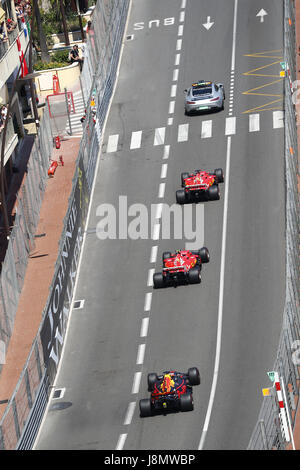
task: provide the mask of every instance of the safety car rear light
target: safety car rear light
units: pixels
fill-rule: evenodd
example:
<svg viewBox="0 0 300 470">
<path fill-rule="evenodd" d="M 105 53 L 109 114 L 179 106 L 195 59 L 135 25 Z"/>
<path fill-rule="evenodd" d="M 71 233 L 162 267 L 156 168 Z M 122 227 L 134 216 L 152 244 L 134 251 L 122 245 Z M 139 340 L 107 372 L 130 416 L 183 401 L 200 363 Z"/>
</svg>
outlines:
<svg viewBox="0 0 300 470">
<path fill-rule="evenodd" d="M 217 101 L 221 98 L 217 97 L 210 100 L 211 101 Z"/>
<path fill-rule="evenodd" d="M 193 101 L 187 101 L 187 104 L 194 104 L 197 102 Z"/>
</svg>

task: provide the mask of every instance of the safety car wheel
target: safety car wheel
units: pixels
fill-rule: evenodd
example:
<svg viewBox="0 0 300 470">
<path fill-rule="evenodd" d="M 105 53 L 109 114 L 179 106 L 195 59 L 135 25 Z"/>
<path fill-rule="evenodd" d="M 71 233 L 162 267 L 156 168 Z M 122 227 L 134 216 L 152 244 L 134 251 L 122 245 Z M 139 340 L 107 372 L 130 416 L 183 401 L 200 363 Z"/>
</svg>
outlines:
<svg viewBox="0 0 300 470">
<path fill-rule="evenodd" d="M 187 411 L 191 411 L 194 409 L 193 400 L 192 394 L 191 394 L 187 393 L 189 394 L 184 394 L 180 396 L 180 407 L 181 411 L 185 412 Z"/>
<path fill-rule="evenodd" d="M 201 384 L 200 383 L 200 374 L 198 368 L 194 367 L 188 369 L 188 377 L 190 384 L 191 385 L 193 386 Z"/>
<path fill-rule="evenodd" d="M 140 416 L 142 417 L 146 417 L 151 416 L 152 412 L 152 410 L 151 399 L 141 399 L 139 403 L 140 411 Z"/>
</svg>

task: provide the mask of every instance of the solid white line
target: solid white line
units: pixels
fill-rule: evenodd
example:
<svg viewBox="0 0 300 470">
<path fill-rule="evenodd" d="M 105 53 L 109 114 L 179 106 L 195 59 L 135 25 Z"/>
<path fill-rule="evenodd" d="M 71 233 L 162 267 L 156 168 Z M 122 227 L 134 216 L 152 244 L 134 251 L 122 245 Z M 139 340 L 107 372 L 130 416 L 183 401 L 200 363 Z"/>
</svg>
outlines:
<svg viewBox="0 0 300 470">
<path fill-rule="evenodd" d="M 164 148 L 164 150 L 163 159 L 167 159 L 169 158 L 170 146 L 171 145 L 166 145 Z"/>
<path fill-rule="evenodd" d="M 177 66 L 179 65 L 180 61 L 180 54 L 178 54 L 180 53 L 176 54 L 175 58 L 175 62 L 174 65 Z"/>
<path fill-rule="evenodd" d="M 227 117 L 226 120 L 225 135 L 232 135 L 236 133 L 236 117 Z"/>
<path fill-rule="evenodd" d="M 127 437 L 127 433 L 123 434 L 122 433 L 119 437 L 115 451 L 116 450 L 122 450 L 125 443 Z"/>
<path fill-rule="evenodd" d="M 175 97 L 177 92 L 177 86 L 175 83 L 173 86 L 172 84 L 171 90 L 170 97 Z"/>
<path fill-rule="evenodd" d="M 175 104 L 175 101 L 170 101 L 169 106 L 169 112 L 167 113 L 172 114 L 174 113 Z"/>
<path fill-rule="evenodd" d="M 157 258 L 158 246 L 156 245 L 157 246 L 153 246 L 151 250 L 150 261 L 150 263 L 155 263 Z"/>
<path fill-rule="evenodd" d="M 144 311 L 150 311 L 151 307 L 152 297 L 152 292 L 147 292 L 145 296 Z"/>
<path fill-rule="evenodd" d="M 169 164 L 166 163 L 162 164 L 161 171 L 161 173 L 160 178 L 162 179 L 166 178 L 167 173 L 168 165 Z"/>
<path fill-rule="evenodd" d="M 258 114 L 252 114 L 250 115 L 249 116 L 249 132 L 256 132 L 260 130 L 260 115 Z"/>
<path fill-rule="evenodd" d="M 178 126 L 178 142 L 188 141 L 188 134 L 189 124 L 182 124 Z"/>
<path fill-rule="evenodd" d="M 132 132 L 130 147 L 130 149 L 135 149 L 140 148 L 141 144 L 142 131 L 135 131 L 137 132 Z"/>
<path fill-rule="evenodd" d="M 179 69 L 174 69 L 173 74 L 173 81 L 177 81 L 178 79 Z"/>
<path fill-rule="evenodd" d="M 160 183 L 159 187 L 158 198 L 163 198 L 165 193 L 165 183 Z"/>
<path fill-rule="evenodd" d="M 273 128 L 282 128 L 284 125 L 284 112 L 282 111 L 274 111 L 273 114 Z"/>
<path fill-rule="evenodd" d="M 130 425 L 132 420 L 133 415 L 135 410 L 136 402 L 130 402 L 128 406 L 128 407 L 124 421 L 124 425 Z"/>
<path fill-rule="evenodd" d="M 203 121 L 202 124 L 201 134 L 201 138 L 208 138 L 212 137 L 212 120 L 208 120 L 210 121 Z"/>
<path fill-rule="evenodd" d="M 117 150 L 119 135 L 110 135 L 108 139 L 107 149 L 107 153 L 114 152 L 118 151 Z"/>
<path fill-rule="evenodd" d="M 146 344 L 144 343 L 145 344 L 140 344 L 138 350 L 136 364 L 138 365 L 142 365 L 144 360 L 145 350 Z"/>
<path fill-rule="evenodd" d="M 146 337 L 148 332 L 149 322 L 149 317 L 144 317 L 142 323 L 141 328 L 140 337 Z"/>
<path fill-rule="evenodd" d="M 134 376 L 134 379 L 132 389 L 132 394 L 137 394 L 139 391 L 140 384 L 142 372 L 136 372 Z"/>
<path fill-rule="evenodd" d="M 220 268 L 219 295 L 218 315 L 216 348 L 214 370 L 213 375 L 213 379 L 207 411 L 202 433 L 199 445 L 197 450 L 202 450 L 210 421 L 211 414 L 216 390 L 219 369 L 221 348 L 222 331 L 223 309 L 224 287 L 225 266 L 226 246 L 227 219 L 228 215 L 228 204 L 229 182 L 230 169 L 231 149 L 231 137 L 228 137 L 227 142 L 226 169 L 226 175 L 225 184 L 223 224 L 222 233 L 221 265 Z"/>
<path fill-rule="evenodd" d="M 237 21 L 237 16 L 238 0 L 235 0 L 234 11 L 233 33 L 233 35 L 232 52 L 231 67 L 231 73 L 232 75 L 235 69 L 235 65 L 236 47 L 236 39 Z"/>
<path fill-rule="evenodd" d="M 164 143 L 165 135 L 165 127 L 161 128 L 159 128 L 155 129 L 154 146 L 161 145 Z"/>
</svg>

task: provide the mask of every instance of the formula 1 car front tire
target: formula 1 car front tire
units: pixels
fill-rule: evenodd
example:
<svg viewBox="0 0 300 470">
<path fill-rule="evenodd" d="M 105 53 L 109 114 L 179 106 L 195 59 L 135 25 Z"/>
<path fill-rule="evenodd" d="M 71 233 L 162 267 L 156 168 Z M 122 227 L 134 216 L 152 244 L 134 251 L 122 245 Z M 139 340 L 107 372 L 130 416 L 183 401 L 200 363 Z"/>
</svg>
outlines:
<svg viewBox="0 0 300 470">
<path fill-rule="evenodd" d="M 181 189 L 183 190 L 177 190 L 176 193 L 176 200 L 177 204 L 181 204 L 181 205 L 186 203 L 186 197 L 185 190 Z"/>
<path fill-rule="evenodd" d="M 217 178 L 217 182 L 219 183 L 223 183 L 224 181 L 224 177 L 223 170 L 220 168 L 218 168 L 214 170 L 214 173 Z"/>
<path fill-rule="evenodd" d="M 185 412 L 187 411 L 191 411 L 194 409 L 193 400 L 192 394 L 188 393 L 180 396 L 180 407 L 181 411 Z"/>
<path fill-rule="evenodd" d="M 200 384 L 200 374 L 198 368 L 194 367 L 188 369 L 188 377 L 190 385 L 195 386 Z"/>
<path fill-rule="evenodd" d="M 152 410 L 151 399 L 141 399 L 139 403 L 140 411 L 140 416 L 143 417 L 147 417 L 151 416 L 152 412 Z"/>
<path fill-rule="evenodd" d="M 184 180 L 190 176 L 190 174 L 186 172 L 182 173 L 181 174 L 181 186 L 183 187 L 185 186 L 184 181 Z"/>
<path fill-rule="evenodd" d="M 153 276 L 153 284 L 154 288 L 163 288 L 164 286 L 164 278 L 162 273 L 155 273 Z"/>
<path fill-rule="evenodd" d="M 202 263 L 208 263 L 210 259 L 210 256 L 208 248 L 204 247 L 202 247 L 199 251 L 199 255 Z"/>
<path fill-rule="evenodd" d="M 154 388 L 155 383 L 158 381 L 158 378 L 156 373 L 149 373 L 147 377 L 148 387 L 148 392 L 152 392 Z"/>
<path fill-rule="evenodd" d="M 171 252 L 163 252 L 162 256 L 162 260 L 164 264 L 165 259 L 171 258 L 172 255 Z"/>
<path fill-rule="evenodd" d="M 191 284 L 199 284 L 201 281 L 201 270 L 199 266 L 192 268 L 188 273 L 188 282 Z"/>
</svg>

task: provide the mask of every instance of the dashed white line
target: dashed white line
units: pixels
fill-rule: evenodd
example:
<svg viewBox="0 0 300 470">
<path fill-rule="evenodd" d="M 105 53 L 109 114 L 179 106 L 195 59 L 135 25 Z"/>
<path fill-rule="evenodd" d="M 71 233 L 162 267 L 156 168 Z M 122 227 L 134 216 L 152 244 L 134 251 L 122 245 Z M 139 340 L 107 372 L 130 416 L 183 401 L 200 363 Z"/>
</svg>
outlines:
<svg viewBox="0 0 300 470">
<path fill-rule="evenodd" d="M 174 112 L 175 106 L 175 101 L 170 101 L 169 105 L 169 109 L 168 113 L 171 114 L 175 113 Z"/>
<path fill-rule="evenodd" d="M 160 219 L 162 214 L 163 205 L 164 204 L 160 203 L 158 205 L 157 203 L 156 210 L 155 219 L 158 220 Z"/>
<path fill-rule="evenodd" d="M 170 97 L 176 97 L 177 90 L 177 86 L 178 85 L 174 84 L 171 86 L 171 90 Z"/>
<path fill-rule="evenodd" d="M 176 54 L 175 58 L 175 62 L 174 65 L 177 66 L 180 64 L 180 54 L 178 54 L 180 53 Z"/>
<path fill-rule="evenodd" d="M 179 21 L 180 23 L 184 22 L 185 18 L 185 12 L 184 11 L 180 13 Z"/>
<path fill-rule="evenodd" d="M 169 118 L 168 119 L 167 123 L 169 127 L 171 125 L 173 124 L 173 117 L 171 117 Z"/>
<path fill-rule="evenodd" d="M 180 51 L 182 47 L 182 39 L 178 39 L 176 45 L 176 51 Z"/>
<path fill-rule="evenodd" d="M 122 450 L 124 446 L 127 436 L 127 433 L 125 433 L 120 435 L 117 443 L 116 450 Z"/>
<path fill-rule="evenodd" d="M 135 373 L 133 383 L 132 390 L 132 394 L 137 394 L 139 391 L 140 384 L 142 372 L 140 371 Z"/>
<path fill-rule="evenodd" d="M 178 30 L 178 36 L 182 36 L 183 34 L 183 30 L 184 26 L 183 25 L 179 25 Z"/>
<path fill-rule="evenodd" d="M 145 350 L 146 344 L 140 344 L 138 348 L 137 358 L 136 363 L 138 365 L 142 365 L 144 360 Z"/>
<path fill-rule="evenodd" d="M 155 225 L 154 223 L 152 238 L 153 240 L 157 240 L 159 239 L 160 227 L 160 223 L 156 223 Z"/>
<path fill-rule="evenodd" d="M 173 81 L 177 81 L 178 79 L 179 69 L 174 69 L 173 74 Z"/>
<path fill-rule="evenodd" d="M 159 187 L 158 198 L 163 198 L 165 193 L 165 183 L 160 183 Z"/>
<path fill-rule="evenodd" d="M 135 410 L 136 402 L 130 402 L 128 406 L 128 407 L 124 421 L 124 425 L 130 425 L 132 420 L 133 415 Z"/>
<path fill-rule="evenodd" d="M 141 337 L 146 337 L 148 332 L 149 322 L 149 317 L 144 317 L 146 318 L 143 318 L 141 327 L 140 336 Z"/>
<path fill-rule="evenodd" d="M 155 263 L 157 258 L 158 246 L 156 245 L 157 246 L 152 246 L 150 258 L 150 263 Z"/>
<path fill-rule="evenodd" d="M 166 163 L 162 164 L 161 171 L 161 173 L 160 178 L 162 179 L 166 178 L 167 173 L 168 165 L 169 164 Z"/>
<path fill-rule="evenodd" d="M 152 299 L 152 292 L 148 292 L 147 294 L 146 292 L 144 307 L 144 311 L 150 311 Z"/>
<path fill-rule="evenodd" d="M 147 286 L 149 287 L 153 286 L 153 275 L 155 271 L 155 270 L 156 269 L 153 268 L 149 269 L 148 273 Z"/>
<path fill-rule="evenodd" d="M 171 145 L 166 145 L 164 148 L 164 150 L 163 159 L 167 159 L 169 158 L 170 146 Z"/>
</svg>

